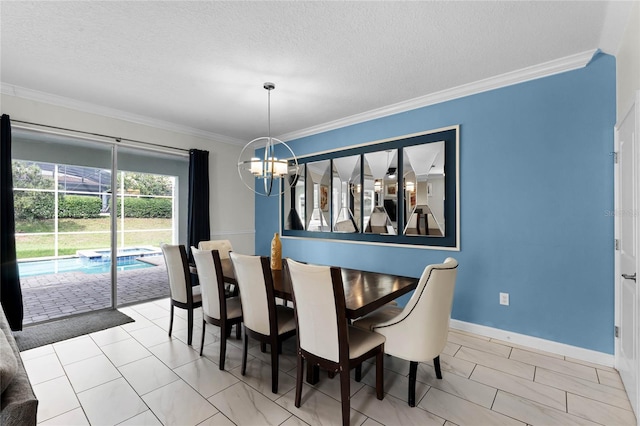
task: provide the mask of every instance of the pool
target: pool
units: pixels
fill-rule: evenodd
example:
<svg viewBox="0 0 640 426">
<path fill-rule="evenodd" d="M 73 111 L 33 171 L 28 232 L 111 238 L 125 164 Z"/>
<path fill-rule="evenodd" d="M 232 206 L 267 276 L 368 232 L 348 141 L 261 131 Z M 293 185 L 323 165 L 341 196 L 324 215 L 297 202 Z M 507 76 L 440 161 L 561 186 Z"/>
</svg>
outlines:
<svg viewBox="0 0 640 426">
<path fill-rule="evenodd" d="M 110 272 L 111 265 L 110 261 L 104 262 L 87 263 L 80 258 L 66 258 L 64 259 L 57 259 L 36 261 L 24 262 L 18 262 L 19 274 L 20 277 L 28 277 L 40 275 L 45 275 L 68 272 L 82 272 L 88 274 L 93 274 L 106 273 Z M 152 267 L 156 265 L 133 259 L 118 259 L 117 270 L 122 271 Z"/>
</svg>

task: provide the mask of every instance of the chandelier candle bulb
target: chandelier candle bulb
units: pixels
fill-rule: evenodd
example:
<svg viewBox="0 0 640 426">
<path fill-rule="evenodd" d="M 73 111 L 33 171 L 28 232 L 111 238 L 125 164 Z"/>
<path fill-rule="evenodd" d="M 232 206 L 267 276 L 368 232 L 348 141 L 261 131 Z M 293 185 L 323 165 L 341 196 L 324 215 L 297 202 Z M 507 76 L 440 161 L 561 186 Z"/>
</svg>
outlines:
<svg viewBox="0 0 640 426">
<path fill-rule="evenodd" d="M 280 160 L 275 159 L 274 167 L 275 173 L 275 174 L 281 177 L 287 174 L 288 170 L 288 166 L 286 161 Z"/>
<path fill-rule="evenodd" d="M 260 176 L 262 173 L 262 163 L 259 158 L 255 157 L 252 157 L 250 161 L 250 172 L 256 176 Z"/>
</svg>

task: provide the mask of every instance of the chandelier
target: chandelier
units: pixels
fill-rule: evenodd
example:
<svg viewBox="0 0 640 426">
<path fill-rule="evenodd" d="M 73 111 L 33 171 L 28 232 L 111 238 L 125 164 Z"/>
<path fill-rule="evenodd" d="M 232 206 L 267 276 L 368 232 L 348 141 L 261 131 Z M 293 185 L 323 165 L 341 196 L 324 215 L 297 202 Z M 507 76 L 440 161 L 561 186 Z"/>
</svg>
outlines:
<svg viewBox="0 0 640 426">
<path fill-rule="evenodd" d="M 238 160 L 238 171 L 241 179 L 245 186 L 257 194 L 263 196 L 280 195 L 295 182 L 298 171 L 298 162 L 291 148 L 281 140 L 271 137 L 270 112 L 270 96 L 271 90 L 275 89 L 275 84 L 267 81 L 263 86 L 268 92 L 268 136 L 254 139 L 244 146 Z M 283 153 L 285 158 L 281 155 L 279 160 L 276 151 Z M 292 175 L 292 179 L 286 179 L 287 175 Z"/>
</svg>

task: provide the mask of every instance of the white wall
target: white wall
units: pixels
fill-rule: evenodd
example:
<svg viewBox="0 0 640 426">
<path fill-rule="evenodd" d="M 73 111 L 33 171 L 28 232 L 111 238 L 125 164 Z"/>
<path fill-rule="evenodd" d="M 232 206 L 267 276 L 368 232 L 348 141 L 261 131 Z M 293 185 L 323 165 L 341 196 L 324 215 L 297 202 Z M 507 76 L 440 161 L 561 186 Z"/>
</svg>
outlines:
<svg viewBox="0 0 640 426">
<path fill-rule="evenodd" d="M 210 201 L 211 233 L 212 239 L 230 239 L 235 250 L 245 253 L 254 254 L 255 229 L 254 210 L 254 195 L 241 182 L 238 175 L 236 165 L 241 146 L 218 142 L 200 137 L 166 130 L 117 119 L 8 95 L 2 94 L 0 101 L 2 113 L 10 115 L 12 120 L 20 120 L 89 132 L 159 144 L 179 148 L 189 149 L 194 148 L 209 151 L 210 185 L 211 196 Z M 179 219 L 186 226 L 187 217 Z"/>
<path fill-rule="evenodd" d="M 631 105 L 635 95 L 635 91 L 640 90 L 640 2 L 636 1 L 632 9 L 631 16 L 628 22 L 616 56 L 617 105 L 617 114 L 618 122 L 624 117 Z"/>
</svg>

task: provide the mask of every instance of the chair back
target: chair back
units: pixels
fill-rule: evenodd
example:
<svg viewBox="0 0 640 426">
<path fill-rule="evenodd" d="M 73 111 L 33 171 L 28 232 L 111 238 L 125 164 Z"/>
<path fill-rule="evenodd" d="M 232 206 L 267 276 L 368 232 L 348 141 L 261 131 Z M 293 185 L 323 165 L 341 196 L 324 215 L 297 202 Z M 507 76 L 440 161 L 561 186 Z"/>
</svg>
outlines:
<svg viewBox="0 0 640 426">
<path fill-rule="evenodd" d="M 243 255 L 230 251 L 230 258 L 232 262 L 237 283 L 239 287 L 243 316 L 244 325 L 252 331 L 268 336 L 272 330 L 270 320 L 276 322 L 275 303 L 273 292 L 273 284 L 268 257 Z M 277 333 L 277 324 L 273 330 Z"/>
<path fill-rule="evenodd" d="M 400 314 L 391 320 L 372 329 L 387 336 L 386 352 L 414 361 L 428 361 L 440 354 L 446 345 L 447 341 L 458 263 L 455 259 L 449 257 L 441 264 L 434 264 L 426 267 L 410 300 Z"/>
<path fill-rule="evenodd" d="M 356 228 L 352 220 L 348 219 L 348 220 L 337 221 L 334 227 L 334 231 L 339 232 L 356 232 Z"/>
<path fill-rule="evenodd" d="M 297 331 L 300 348 L 317 356 L 336 362 L 340 362 L 340 341 L 346 342 L 347 336 L 344 292 L 340 269 L 323 266 L 305 264 L 286 258 L 286 267 L 290 276 L 293 291 L 294 305 L 298 330 Z M 345 353 L 348 360 L 348 346 Z"/>
<path fill-rule="evenodd" d="M 219 252 L 216 250 L 200 250 L 191 245 L 191 251 L 193 255 L 197 270 L 201 290 L 203 314 L 215 319 L 220 319 L 226 316 L 226 305 L 224 289 L 224 281 Z"/>
<path fill-rule="evenodd" d="M 187 290 L 191 288 L 191 282 L 185 245 L 176 245 L 162 244 L 161 247 L 163 253 L 169 280 L 170 290 L 172 299 L 181 303 L 188 303 L 192 302 L 192 292 Z"/>
<path fill-rule="evenodd" d="M 229 240 L 209 240 L 207 241 L 200 241 L 197 249 L 204 250 L 218 250 L 221 259 L 229 259 L 229 254 L 232 250 L 232 246 Z"/>
<path fill-rule="evenodd" d="M 387 213 L 383 211 L 381 212 L 372 212 L 370 216 L 369 223 L 370 229 L 372 233 L 384 233 L 388 232 L 387 225 L 391 223 L 388 221 L 388 217 Z"/>
</svg>

